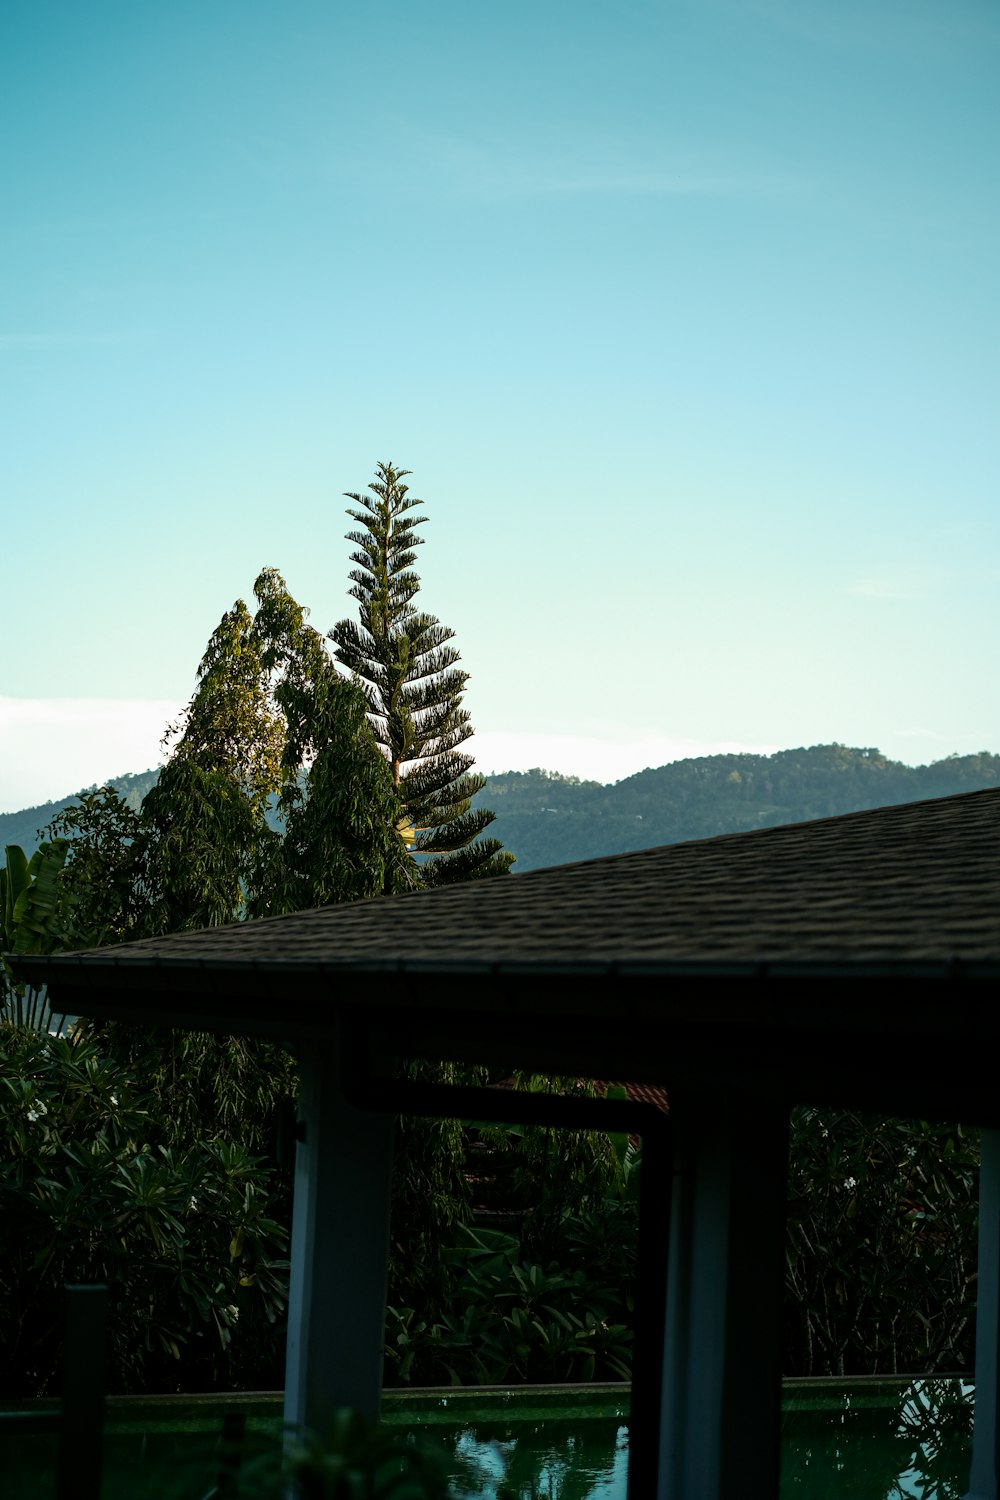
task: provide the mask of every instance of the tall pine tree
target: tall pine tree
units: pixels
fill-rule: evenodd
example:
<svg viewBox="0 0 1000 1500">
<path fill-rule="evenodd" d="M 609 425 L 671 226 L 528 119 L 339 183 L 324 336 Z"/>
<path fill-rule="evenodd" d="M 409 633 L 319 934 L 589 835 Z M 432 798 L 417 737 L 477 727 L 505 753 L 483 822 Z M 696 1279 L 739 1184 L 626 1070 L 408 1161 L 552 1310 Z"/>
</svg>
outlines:
<svg viewBox="0 0 1000 1500">
<path fill-rule="evenodd" d="M 412 514 L 423 502 L 410 494 L 403 480 L 410 472 L 381 462 L 366 494 L 347 493 L 356 508 L 347 511 L 360 528 L 346 535 L 354 545 L 351 595 L 359 602 L 359 621 L 341 620 L 330 633 L 338 659 L 354 676 L 366 693 L 372 731 L 388 762 L 404 812 L 403 832 L 415 854 L 428 856 L 422 863 L 423 877 L 431 885 L 506 873 L 513 860 L 497 839 L 481 837 L 496 815 L 470 803 L 485 784 L 485 777 L 471 770 L 475 759 L 460 748 L 474 733 L 461 701 L 468 674 L 458 666 L 459 652 L 451 643 L 455 633 L 415 605 L 420 579 L 412 569 L 416 547 L 424 541 L 415 530 L 426 518 Z"/>
</svg>

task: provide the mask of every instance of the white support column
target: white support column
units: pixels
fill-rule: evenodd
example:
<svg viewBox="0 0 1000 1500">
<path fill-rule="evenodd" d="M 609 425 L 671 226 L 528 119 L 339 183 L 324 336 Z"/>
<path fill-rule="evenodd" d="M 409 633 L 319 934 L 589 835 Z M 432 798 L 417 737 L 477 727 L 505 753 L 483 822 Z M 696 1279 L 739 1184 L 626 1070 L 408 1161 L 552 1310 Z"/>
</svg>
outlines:
<svg viewBox="0 0 1000 1500">
<path fill-rule="evenodd" d="M 1000 1129 L 983 1129 L 979 1193 L 979 1223 L 975 1368 L 975 1412 L 970 1482 L 966 1500 L 997 1500 L 1000 1495 L 1000 1315 Z"/>
<path fill-rule="evenodd" d="M 323 1433 L 336 1409 L 349 1405 L 373 1419 L 379 1414 L 388 1250 L 392 1136 L 392 1117 L 355 1110 L 340 1094 L 334 1047 L 309 1046 L 302 1049 L 299 1117 L 305 1132 L 296 1149 L 284 1421 Z"/>
<path fill-rule="evenodd" d="M 728 1092 L 682 1097 L 670 1091 L 677 1144 L 666 1328 L 665 1370 L 658 1500 L 776 1500 L 779 1484 L 780 1396 L 784 1249 L 789 1111 L 774 1102 Z"/>
</svg>

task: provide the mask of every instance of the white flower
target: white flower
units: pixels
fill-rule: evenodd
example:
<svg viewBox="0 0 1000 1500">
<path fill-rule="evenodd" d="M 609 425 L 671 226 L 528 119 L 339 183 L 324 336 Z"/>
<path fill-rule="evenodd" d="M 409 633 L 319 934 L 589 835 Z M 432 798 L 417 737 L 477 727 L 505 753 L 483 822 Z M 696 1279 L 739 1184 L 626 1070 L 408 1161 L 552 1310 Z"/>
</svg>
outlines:
<svg viewBox="0 0 1000 1500">
<path fill-rule="evenodd" d="M 857 1185 L 857 1179 L 852 1176 L 844 1180 L 843 1187 L 848 1190 L 853 1190 Z"/>
<path fill-rule="evenodd" d="M 43 1116 L 48 1113 L 46 1104 L 41 1100 L 36 1100 L 34 1107 L 28 1110 L 27 1118 L 31 1122 L 35 1122 Z"/>
<path fill-rule="evenodd" d="M 239 1320 L 239 1308 L 231 1303 L 226 1309 L 232 1321 L 235 1322 Z"/>
<path fill-rule="evenodd" d="M 188 1212 L 196 1212 L 198 1209 L 198 1201 L 196 1197 L 192 1195 L 189 1199 L 187 1205 Z"/>
<path fill-rule="evenodd" d="M 110 1101 L 113 1107 L 117 1107 L 119 1102 L 116 1094 L 112 1093 L 110 1096 Z"/>
</svg>

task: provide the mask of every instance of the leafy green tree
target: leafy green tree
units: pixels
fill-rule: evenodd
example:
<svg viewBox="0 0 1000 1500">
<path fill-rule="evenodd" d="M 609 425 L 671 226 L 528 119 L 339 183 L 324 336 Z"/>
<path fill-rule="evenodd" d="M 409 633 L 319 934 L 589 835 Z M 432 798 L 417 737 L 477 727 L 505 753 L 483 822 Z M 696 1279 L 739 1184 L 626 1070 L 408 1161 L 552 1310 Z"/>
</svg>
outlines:
<svg viewBox="0 0 1000 1500">
<path fill-rule="evenodd" d="M 462 697 L 468 674 L 458 667 L 459 653 L 451 643 L 455 633 L 414 604 L 421 583 L 412 568 L 416 548 L 424 539 L 415 533 L 425 518 L 412 514 L 423 502 L 410 495 L 404 480 L 409 472 L 381 462 L 367 494 L 347 493 L 357 508 L 347 511 L 361 528 L 347 534 L 354 547 L 351 595 L 359 602 L 359 621 L 341 620 L 330 633 L 338 658 L 364 689 L 372 731 L 388 762 L 405 816 L 400 828 L 416 854 L 428 856 L 421 869 L 427 883 L 451 882 L 505 873 L 513 861 L 496 839 L 480 837 L 494 820 L 494 813 L 470 806 L 486 779 L 471 770 L 475 760 L 460 748 L 474 733 Z"/>
<path fill-rule="evenodd" d="M 243 916 L 256 872 L 266 864 L 276 835 L 266 819 L 270 803 L 280 792 L 284 728 L 275 704 L 273 678 L 265 659 L 272 645 L 260 627 L 261 609 L 255 615 L 238 599 L 213 633 L 198 669 L 198 686 L 178 724 L 170 727 L 164 741 L 174 740 L 172 754 L 141 808 L 142 836 L 135 849 L 144 860 L 149 903 L 142 926 L 151 933 L 222 924 Z M 259 606 L 284 587 L 278 575 L 266 569 L 254 585 Z"/>
<path fill-rule="evenodd" d="M 109 1346 L 111 1388 L 117 1391 L 191 1389 L 270 1381 L 279 1349 L 273 1330 L 284 1305 L 286 1235 L 271 1211 L 273 1192 L 269 1172 L 243 1145 L 201 1140 L 172 1144 L 163 1139 L 164 1102 L 146 1078 L 140 1083 L 92 1039 L 78 1032 L 62 1038 L 0 1024 L 0 1307 L 0 1393 L 9 1397 L 48 1395 L 59 1388 L 63 1326 L 62 1286 L 67 1282 L 107 1281 L 112 1295 Z"/>
<path fill-rule="evenodd" d="M 281 586 L 263 593 L 257 619 L 267 643 L 263 663 L 275 675 L 273 697 L 284 727 L 277 810 L 284 836 L 273 842 L 256 874 L 256 892 L 249 904 L 250 915 L 270 914 L 401 891 L 416 883 L 413 869 L 397 831 L 402 810 L 387 765 L 375 746 L 367 720 L 365 699 L 357 686 L 339 675 L 319 634 L 306 624 L 305 613 Z"/>
<path fill-rule="evenodd" d="M 58 815 L 52 826 L 72 840 L 65 882 L 76 943 L 80 946 L 206 926 L 404 889 L 415 875 L 396 830 L 402 812 L 388 767 L 373 742 L 360 689 L 340 676 L 324 644 L 276 571 L 267 568 L 255 581 L 256 612 L 238 600 L 213 633 L 198 671 L 198 686 L 180 721 L 167 732 L 174 745 L 168 761 L 137 813 L 108 785 Z"/>
<path fill-rule="evenodd" d="M 81 794 L 73 804 L 59 810 L 48 825 L 47 833 L 68 840 L 69 859 L 60 877 L 65 915 L 62 947 L 87 948 L 119 942 L 140 932 L 148 905 L 142 818 L 114 786 L 107 785 Z"/>
<path fill-rule="evenodd" d="M 270 809 L 281 798 L 287 773 L 287 734 L 277 698 L 283 672 L 307 673 L 295 657 L 302 646 L 302 611 L 289 596 L 279 574 L 266 568 L 255 582 L 256 613 L 239 599 L 220 621 L 199 667 L 197 688 L 181 719 L 169 732 L 174 741 L 172 755 L 141 809 L 148 839 L 148 882 L 152 899 L 146 925 L 149 931 L 160 932 L 225 923 L 241 918 L 261 895 L 261 884 L 274 869 L 280 836 L 267 817 Z M 297 639 L 281 639 L 277 633 L 296 624 L 300 627 Z"/>
</svg>

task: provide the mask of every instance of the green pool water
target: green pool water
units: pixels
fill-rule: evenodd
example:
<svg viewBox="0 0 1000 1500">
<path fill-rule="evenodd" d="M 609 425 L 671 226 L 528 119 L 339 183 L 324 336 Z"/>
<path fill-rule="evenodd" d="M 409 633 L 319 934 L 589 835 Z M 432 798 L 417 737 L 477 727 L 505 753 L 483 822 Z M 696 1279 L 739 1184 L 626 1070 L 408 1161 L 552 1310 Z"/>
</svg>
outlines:
<svg viewBox="0 0 1000 1500">
<path fill-rule="evenodd" d="M 960 1379 L 787 1382 L 783 1394 L 781 1500 L 960 1500 L 967 1486 L 972 1416 L 972 1386 Z M 464 1477 L 464 1494 L 490 1500 L 501 1489 L 520 1500 L 624 1500 L 628 1458 L 628 1390 L 626 1386 L 387 1393 L 383 1413 L 388 1422 L 441 1441 Z M 274 1469 L 281 1431 L 281 1398 L 267 1395 L 232 1398 L 119 1398 L 108 1401 L 103 1500 L 204 1500 L 219 1476 L 219 1436 L 226 1411 L 246 1414 L 244 1479 L 250 1495 L 253 1480 Z M 0 1489 L 5 1500 L 43 1500 L 54 1494 L 55 1438 L 41 1434 L 0 1439 Z"/>
<path fill-rule="evenodd" d="M 899 1497 L 917 1497 L 921 1500 L 960 1500 L 968 1488 L 973 1412 L 973 1385 L 962 1379 L 928 1378 L 887 1381 L 877 1380 L 790 1382 L 785 1385 L 783 1403 L 781 1500 L 895 1500 Z"/>
</svg>

